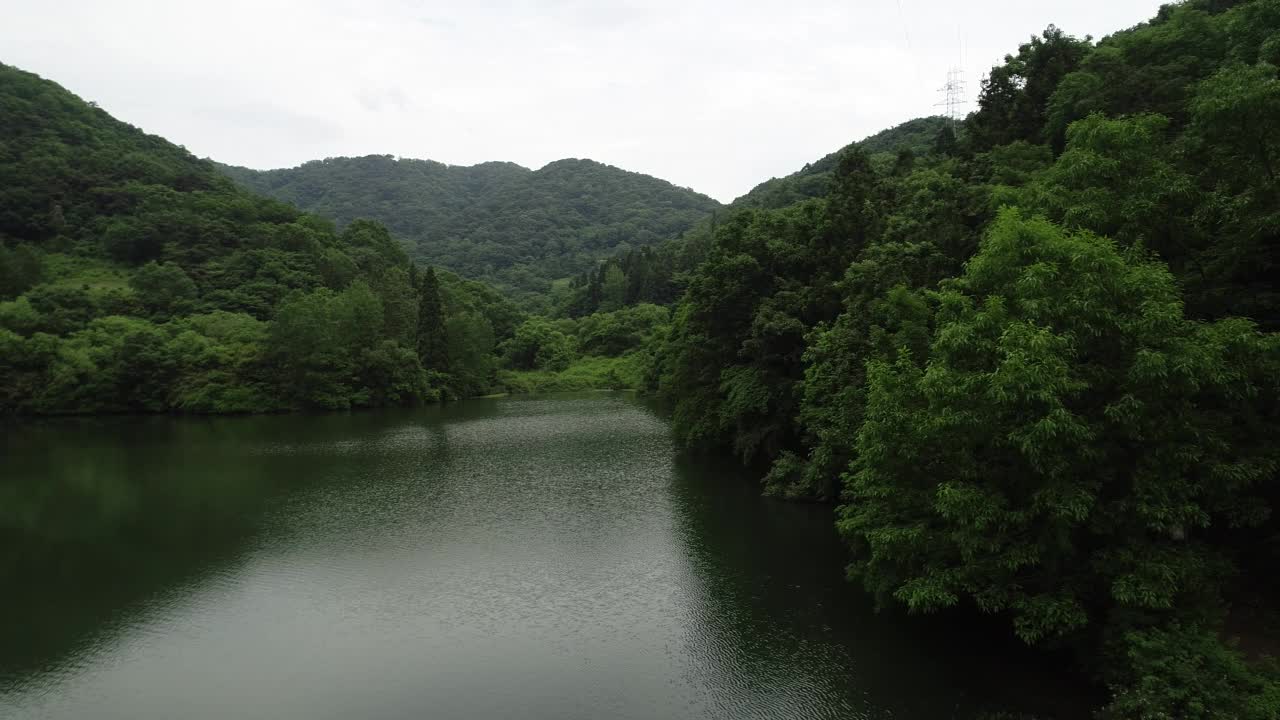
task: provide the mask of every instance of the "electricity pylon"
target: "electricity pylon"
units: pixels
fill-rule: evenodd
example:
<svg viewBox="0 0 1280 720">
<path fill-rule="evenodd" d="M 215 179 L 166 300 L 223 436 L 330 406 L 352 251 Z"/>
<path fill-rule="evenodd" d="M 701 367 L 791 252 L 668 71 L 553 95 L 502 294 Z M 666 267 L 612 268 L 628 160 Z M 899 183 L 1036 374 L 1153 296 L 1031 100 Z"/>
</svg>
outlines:
<svg viewBox="0 0 1280 720">
<path fill-rule="evenodd" d="M 945 99 L 935 104 L 935 107 L 946 107 L 945 115 L 951 122 L 953 127 L 960 118 L 960 107 L 967 104 L 966 93 L 966 86 L 963 76 L 963 69 L 953 67 L 948 71 L 946 84 L 938 89 L 938 93 L 945 93 Z"/>
</svg>

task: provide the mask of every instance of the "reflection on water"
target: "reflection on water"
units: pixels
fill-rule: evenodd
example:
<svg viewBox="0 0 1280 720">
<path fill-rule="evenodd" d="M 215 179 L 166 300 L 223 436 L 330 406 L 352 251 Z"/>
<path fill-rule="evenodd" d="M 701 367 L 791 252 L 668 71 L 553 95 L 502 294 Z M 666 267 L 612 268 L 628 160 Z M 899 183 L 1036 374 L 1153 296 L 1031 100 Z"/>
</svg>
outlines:
<svg viewBox="0 0 1280 720">
<path fill-rule="evenodd" d="M 947 624 L 876 613 L 844 579 L 829 508 L 767 502 L 732 472 L 676 457 L 663 420 L 640 401 L 623 396 L 588 395 L 537 399 L 475 400 L 443 408 L 341 415 L 199 419 L 150 418 L 53 421 L 5 428 L 0 498 L 0 718 L 366 718 L 965 717 L 981 706 L 1015 707 L 1057 688 L 1051 671 L 993 649 L 990 657 L 974 657 L 981 644 Z"/>
</svg>

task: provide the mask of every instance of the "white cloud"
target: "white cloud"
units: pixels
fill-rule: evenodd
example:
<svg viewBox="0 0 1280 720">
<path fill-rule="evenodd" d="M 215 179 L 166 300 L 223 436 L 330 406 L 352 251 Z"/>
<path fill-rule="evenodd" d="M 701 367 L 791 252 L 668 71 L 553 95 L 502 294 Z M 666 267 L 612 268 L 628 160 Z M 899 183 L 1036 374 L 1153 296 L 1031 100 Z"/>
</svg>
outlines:
<svg viewBox="0 0 1280 720">
<path fill-rule="evenodd" d="M 1149 18 L 1158 6 L 1149 0 L 1090 0 L 1068 4 L 915 0 L 752 2 L 544 0 L 540 1 L 415 2 L 408 0 L 228 0 L 215 3 L 165 0 L 2 2 L 1 60 L 53 79 L 120 118 L 220 161 L 262 168 L 288 166 L 327 156 L 381 153 L 461 164 L 507 159 L 533 168 L 563 157 L 586 157 L 655 175 L 728 201 L 769 176 L 786 174 L 852 140 L 913 117 L 930 114 L 949 65 L 963 64 L 973 97 L 982 73 L 1050 22 L 1074 34 L 1100 36 Z"/>
</svg>

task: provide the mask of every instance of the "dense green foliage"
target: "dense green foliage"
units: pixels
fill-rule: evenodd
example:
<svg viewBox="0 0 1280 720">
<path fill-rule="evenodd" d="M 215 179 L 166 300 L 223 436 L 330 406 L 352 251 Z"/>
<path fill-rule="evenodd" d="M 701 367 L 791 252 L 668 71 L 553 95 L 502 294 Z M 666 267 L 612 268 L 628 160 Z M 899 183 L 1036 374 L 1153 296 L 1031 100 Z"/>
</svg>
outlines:
<svg viewBox="0 0 1280 720">
<path fill-rule="evenodd" d="M 1280 679 L 1263 659 L 1247 658 L 1222 638 L 1244 633 L 1256 648 L 1277 647 L 1262 623 L 1235 620 L 1272 613 L 1280 598 L 1273 572 L 1280 560 L 1280 455 L 1272 439 L 1280 430 L 1280 309 L 1276 278 L 1280 228 L 1280 138 L 1273 127 L 1280 114 L 1280 2 L 1193 2 L 1163 8 L 1154 20 L 1094 43 L 1051 27 L 1009 56 L 984 80 L 978 110 L 955 130 L 937 124 L 877 158 L 857 145 L 781 181 L 767 183 L 691 240 L 698 263 L 670 275 L 684 292 L 648 377 L 673 402 L 674 432 L 687 447 L 728 449 L 760 473 L 770 494 L 841 502 L 838 525 L 851 550 L 850 574 L 882 600 L 925 613 L 962 604 L 1005 617 L 1024 641 L 1073 646 L 1114 694 L 1103 715 L 1116 718 L 1280 718 Z M 602 275 L 578 294 L 606 303 Z"/>
<path fill-rule="evenodd" d="M 857 463 L 849 475 L 839 527 L 855 546 L 855 570 L 875 593 L 926 611 L 970 598 L 986 611 L 1010 611 L 1019 635 L 1029 641 L 1071 633 L 1119 606 L 1137 611 L 1180 610 L 1213 605 L 1216 582 L 1229 564 L 1231 550 L 1214 542 L 1204 531 L 1258 526 L 1269 518 L 1267 483 L 1275 476 L 1279 455 L 1267 436 L 1275 429 L 1268 416 L 1277 403 L 1280 337 L 1258 333 L 1251 322 L 1234 318 L 1208 323 L 1184 320 L 1175 284 L 1162 262 L 1123 256 L 1111 242 L 1086 232 L 1071 234 L 1044 220 L 1026 220 L 1006 209 L 962 274 L 939 292 L 927 360 L 904 353 L 893 361 L 871 360 L 864 422 L 856 438 Z"/>
<path fill-rule="evenodd" d="M 505 367 L 499 374 L 499 384 L 504 390 L 512 392 L 537 392 L 591 389 L 636 389 L 644 384 L 646 369 L 652 365 L 652 349 L 668 331 L 670 314 L 667 308 L 651 304 L 638 304 L 607 312 L 602 311 L 577 319 L 548 320 L 540 317 L 531 318 L 519 326 L 512 337 L 500 346 Z"/>
<path fill-rule="evenodd" d="M 49 413 L 143 411 L 232 412 L 406 404 L 486 391 L 496 380 L 495 345 L 513 332 L 520 314 L 487 287 L 448 274 L 439 283 L 429 270 L 422 283 L 402 248 L 381 225 L 365 220 L 350 222 L 340 234 L 329 222 L 239 189 L 204 161 L 171 144 L 118 121 L 52 83 L 5 65 L 0 68 L 0 412 Z M 436 313 L 419 322 L 420 305 Z"/>
<path fill-rule="evenodd" d="M 629 249 L 606 260 L 590 270 L 552 287 L 551 310 L 552 315 L 576 317 L 638 303 L 673 304 L 682 296 L 692 273 L 711 251 L 716 230 L 722 220 L 722 213 L 716 212 L 691 228 L 678 238 L 654 246 Z M 915 156 L 928 154 L 947 124 L 943 118 L 932 117 L 911 120 L 850 145 L 846 150 L 858 149 L 871 167 L 890 172 L 903 172 L 913 164 Z M 732 208 L 780 209 L 804 200 L 822 198 L 830 191 L 843 150 L 827 156 L 784 178 L 772 178 L 733 202 Z"/>
<path fill-rule="evenodd" d="M 939 134 L 949 121 L 940 116 L 913 119 L 854 143 L 826 156 L 783 178 L 773 178 L 760 184 L 734 201 L 733 207 L 781 208 L 806 199 L 823 197 L 829 192 L 832 175 L 842 154 L 856 147 L 867 155 L 872 165 L 880 169 L 891 168 L 902 150 L 916 157 L 931 152 L 938 140 Z"/>
<path fill-rule="evenodd" d="M 673 431 L 686 447 L 732 451 L 777 496 L 840 502 L 838 529 L 851 550 L 849 573 L 880 600 L 924 613 L 962 605 L 1003 616 L 1024 641 L 1074 647 L 1113 694 L 1102 715 L 1115 718 L 1280 718 L 1280 681 L 1271 662 L 1239 651 L 1229 636 L 1265 632 L 1235 620 L 1273 612 L 1280 599 L 1274 569 L 1280 561 L 1280 450 L 1280 262 L 1280 0 L 1192 1 L 1162 8 L 1154 20 L 1094 43 L 1050 26 L 990 71 L 975 112 L 956 128 L 939 118 L 915 119 L 757 188 L 728 208 L 662 182 L 585 161 L 561 161 L 535 172 L 504 163 L 462 168 L 382 157 L 329 160 L 269 173 L 223 168 L 242 183 L 336 219 L 341 227 L 238 189 L 208 165 L 25 73 L 0 67 L 0 409 L 7 412 L 236 411 L 415 403 L 450 394 L 648 386 L 673 401 Z M 415 266 L 392 234 L 411 241 L 411 255 L 528 295 L 546 292 L 546 316 L 526 317 L 481 283 Z"/>
<path fill-rule="evenodd" d="M 720 206 L 711 198 L 645 175 L 586 160 L 560 160 L 535 171 L 510 163 L 488 163 L 467 167 L 382 156 L 312 161 L 296 168 L 264 171 L 222 166 L 223 171 L 248 188 L 335 220 L 341 227 L 359 217 L 378 219 L 406 243 L 413 259 L 450 269 L 468 278 L 484 279 L 531 306 L 549 291 L 551 282 L 584 272 L 606 257 L 675 237 Z"/>
</svg>

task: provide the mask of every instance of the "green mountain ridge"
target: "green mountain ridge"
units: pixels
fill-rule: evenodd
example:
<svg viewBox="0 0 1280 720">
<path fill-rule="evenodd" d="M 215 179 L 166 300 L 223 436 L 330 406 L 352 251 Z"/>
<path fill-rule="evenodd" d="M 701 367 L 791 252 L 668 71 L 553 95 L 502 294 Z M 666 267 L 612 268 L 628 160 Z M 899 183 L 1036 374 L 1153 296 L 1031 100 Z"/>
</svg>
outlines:
<svg viewBox="0 0 1280 720">
<path fill-rule="evenodd" d="M 491 283 L 530 303 L 549 290 L 552 281 L 585 271 L 603 259 L 632 247 L 649 246 L 682 233 L 722 205 L 709 197 L 659 179 L 590 160 L 561 159 L 534 170 L 509 162 L 488 162 L 470 166 L 455 166 L 433 161 L 374 155 L 316 160 L 293 168 L 262 171 L 223 165 L 217 167 L 242 186 L 332 219 L 342 227 L 359 217 L 380 221 L 404 242 L 412 258 Z"/>
<path fill-rule="evenodd" d="M 290 168 L 263 170 L 213 163 L 241 186 L 335 220 L 340 227 L 358 218 L 378 219 L 403 241 L 412 258 L 494 284 L 531 309 L 545 309 L 542 302 L 555 281 L 589 272 L 602 262 L 694 231 L 719 209 L 744 207 L 777 208 L 826 195 L 838 157 L 849 147 L 860 147 L 877 167 L 889 167 L 903 148 L 920 157 L 931 152 L 941 129 L 951 121 L 936 116 L 911 119 L 843 147 L 784 177 L 767 180 L 726 206 L 707 196 L 660 179 L 588 159 L 570 158 L 553 161 L 536 170 L 507 161 L 490 161 L 467 166 L 385 155 L 325 158 Z"/>
</svg>

